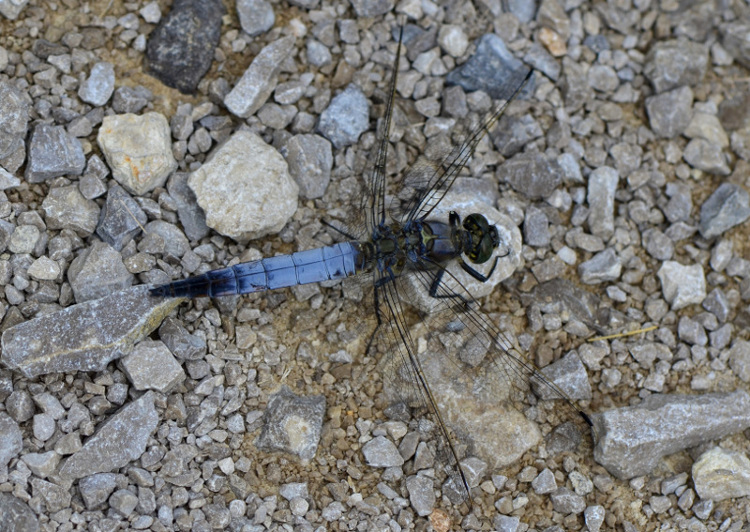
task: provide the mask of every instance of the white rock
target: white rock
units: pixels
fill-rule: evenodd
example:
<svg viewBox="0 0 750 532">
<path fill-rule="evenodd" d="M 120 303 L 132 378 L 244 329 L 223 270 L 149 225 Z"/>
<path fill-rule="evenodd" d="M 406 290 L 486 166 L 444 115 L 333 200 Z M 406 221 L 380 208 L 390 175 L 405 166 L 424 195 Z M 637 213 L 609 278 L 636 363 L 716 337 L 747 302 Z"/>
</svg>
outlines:
<svg viewBox="0 0 750 532">
<path fill-rule="evenodd" d="M 150 112 L 143 115 L 128 114 L 105 116 L 99 131 L 97 141 L 111 169 L 114 179 L 130 192 L 136 195 L 142 195 L 158 187 L 163 186 L 169 176 L 177 167 L 172 151 L 170 127 L 165 117 L 157 112 Z"/>
<path fill-rule="evenodd" d="M 297 209 L 299 187 L 289 175 L 286 161 L 274 148 L 266 143 L 256 134 L 246 130 L 239 130 L 214 151 L 203 166 L 191 174 L 188 184 L 196 195 L 198 203 L 205 212 L 207 225 L 222 234 L 241 242 L 262 237 L 280 231 Z"/>
</svg>

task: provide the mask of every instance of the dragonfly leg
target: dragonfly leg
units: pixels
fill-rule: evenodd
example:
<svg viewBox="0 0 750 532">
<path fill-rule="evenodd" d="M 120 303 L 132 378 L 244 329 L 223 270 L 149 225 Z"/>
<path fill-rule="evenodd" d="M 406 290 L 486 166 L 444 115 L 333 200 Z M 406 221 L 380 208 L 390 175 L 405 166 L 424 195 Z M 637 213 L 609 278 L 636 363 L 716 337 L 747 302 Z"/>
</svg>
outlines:
<svg viewBox="0 0 750 532">
<path fill-rule="evenodd" d="M 438 292 L 445 270 L 439 269 L 435 275 L 431 285 L 428 293 L 430 297 L 437 299 L 452 299 L 454 300 L 459 299 L 463 305 L 469 305 L 470 302 L 464 298 L 461 294 L 455 293 L 448 294 L 444 295 L 439 294 Z"/>
<path fill-rule="evenodd" d="M 498 261 L 498 257 L 496 257 L 492 267 L 488 274 L 485 275 L 478 271 L 473 268 L 463 260 L 460 257 L 458 260 L 461 267 L 465 271 L 474 278 L 482 282 L 487 282 L 490 278 L 494 271 Z"/>
<path fill-rule="evenodd" d="M 379 293 L 378 289 L 381 280 L 375 283 L 375 288 L 373 292 L 374 304 L 376 319 L 376 326 L 369 338 L 365 351 L 365 355 L 369 357 L 370 350 L 378 331 L 382 324 L 382 320 L 381 313 L 379 305 Z"/>
</svg>

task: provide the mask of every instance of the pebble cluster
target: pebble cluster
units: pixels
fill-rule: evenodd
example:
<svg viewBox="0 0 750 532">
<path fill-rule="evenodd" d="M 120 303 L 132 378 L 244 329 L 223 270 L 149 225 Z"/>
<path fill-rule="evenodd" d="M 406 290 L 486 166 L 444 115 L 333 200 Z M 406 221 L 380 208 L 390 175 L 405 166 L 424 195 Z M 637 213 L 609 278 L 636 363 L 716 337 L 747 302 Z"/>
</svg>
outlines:
<svg viewBox="0 0 750 532">
<path fill-rule="evenodd" d="M 681 2 L 674 0 L 285 0 L 176 0 L 172 3 L 0 0 L 0 373 L 0 513 L 3 530 L 237 530 L 480 530 L 741 530 L 750 514 L 750 394 L 750 261 L 747 242 L 750 235 L 750 9 L 743 1 Z M 490 111 L 524 64 L 537 72 L 468 163 L 468 172 L 454 183 L 470 212 L 494 207 L 507 226 L 516 273 L 483 300 L 483 312 L 517 338 L 546 376 L 592 412 L 597 446 L 584 451 L 569 444 L 576 430 L 547 422 L 555 407 L 544 387 L 533 389 L 523 413 L 459 398 L 461 409 L 446 415 L 466 456 L 461 462 L 475 505 L 462 502 L 443 473 L 437 426 L 396 401 L 393 369 L 364 354 L 371 304 L 361 284 L 349 281 L 302 286 L 267 294 L 190 302 L 149 298 L 148 287 L 242 261 L 332 244 L 333 237 L 320 220 L 346 217 L 360 200 L 359 177 L 371 166 L 403 21 L 404 52 L 398 78 L 387 173 L 394 177 L 423 153 L 429 157 L 450 152 L 450 135 Z M 424 358 L 425 370 L 440 388 L 441 362 Z M 587 342 L 590 337 L 637 330 L 641 333 Z"/>
</svg>

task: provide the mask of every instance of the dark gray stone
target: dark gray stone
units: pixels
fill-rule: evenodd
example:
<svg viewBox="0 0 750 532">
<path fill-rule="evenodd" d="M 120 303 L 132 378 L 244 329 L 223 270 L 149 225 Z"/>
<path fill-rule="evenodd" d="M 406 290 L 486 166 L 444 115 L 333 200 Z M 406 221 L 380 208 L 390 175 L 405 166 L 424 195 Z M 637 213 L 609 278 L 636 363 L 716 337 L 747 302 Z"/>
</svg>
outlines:
<svg viewBox="0 0 750 532">
<path fill-rule="evenodd" d="M 494 98 L 499 99 L 506 99 L 516 90 L 527 73 L 523 67 L 523 63 L 510 52 L 501 38 L 494 34 L 485 34 L 480 39 L 475 53 L 464 64 L 450 72 L 446 78 L 446 84 L 459 85 L 467 92 L 482 90 Z M 524 90 L 524 94 L 530 94 L 533 89 L 534 83 L 532 79 Z"/>
<path fill-rule="evenodd" d="M 268 451 L 281 451 L 297 455 L 303 460 L 311 460 L 315 455 L 320 438 L 325 410 L 325 397 L 321 395 L 312 397 L 302 397 L 295 395 L 288 387 L 283 386 L 279 392 L 270 397 L 264 416 L 264 423 L 262 431 L 256 442 L 256 446 L 260 449 Z"/>
<path fill-rule="evenodd" d="M 170 195 L 176 204 L 179 218 L 187 237 L 192 241 L 198 241 L 207 235 L 210 230 L 206 224 L 206 219 L 205 214 L 198 204 L 194 193 L 188 185 L 188 179 L 190 174 L 179 172 L 175 172 L 170 178 L 167 184 L 167 189 Z"/>
<path fill-rule="evenodd" d="M 24 94 L 12 84 L 3 80 L 0 84 L 0 164 L 9 172 L 15 172 L 25 158 L 25 139 L 28 127 L 29 113 L 29 103 Z M 11 165 L 7 163 L 20 158 L 20 163 Z"/>
<path fill-rule="evenodd" d="M 147 221 L 147 217 L 136 201 L 119 185 L 115 185 L 108 190 L 106 202 L 101 211 L 96 233 L 105 242 L 119 251 L 138 233 Z"/>
<path fill-rule="evenodd" d="M 167 86 L 175 88 L 184 93 L 194 93 L 200 81 L 210 67 L 214 57 L 214 51 L 219 42 L 222 20 L 225 10 L 221 0 L 175 0 L 170 11 L 161 21 L 155 30 L 150 34 L 147 47 L 148 71 Z"/>
<path fill-rule="evenodd" d="M 68 174 L 79 175 L 83 172 L 86 162 L 80 141 L 68 133 L 63 126 L 54 126 L 42 123 L 35 127 L 30 140 L 28 161 L 25 173 L 25 179 L 31 183 L 40 183 L 50 179 Z"/>
<path fill-rule="evenodd" d="M 379 17 L 387 13 L 393 9 L 393 0 L 350 0 L 353 8 L 358 17 L 367 18 Z"/>
<path fill-rule="evenodd" d="M 125 289 L 133 284 L 134 276 L 128 271 L 123 263 L 121 255 L 105 242 L 95 241 L 92 245 L 72 261 L 68 270 L 67 275 L 77 303 L 100 298 Z"/>
<path fill-rule="evenodd" d="M 720 185 L 701 207 L 700 228 L 701 235 L 705 238 L 713 238 L 720 235 L 729 229 L 742 223 L 750 217 L 750 196 L 744 188 L 738 185 L 724 182 Z"/>
</svg>

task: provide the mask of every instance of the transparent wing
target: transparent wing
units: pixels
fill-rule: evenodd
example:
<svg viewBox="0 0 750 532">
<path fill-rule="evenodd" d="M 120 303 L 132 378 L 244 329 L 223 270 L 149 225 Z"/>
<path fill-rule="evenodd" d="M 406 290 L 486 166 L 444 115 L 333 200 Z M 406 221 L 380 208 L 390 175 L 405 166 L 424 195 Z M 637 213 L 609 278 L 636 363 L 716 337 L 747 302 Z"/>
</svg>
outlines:
<svg viewBox="0 0 750 532">
<path fill-rule="evenodd" d="M 518 460 L 528 449 L 536 446 L 542 436 L 537 424 L 527 419 L 523 413 L 533 407 L 537 420 L 556 426 L 563 421 L 572 421 L 579 439 L 591 446 L 591 434 L 585 411 L 539 371 L 508 333 L 504 332 L 477 308 L 477 304 L 459 282 L 446 271 L 436 289 L 434 311 L 424 316 L 418 316 L 402 302 L 414 299 L 416 290 L 431 290 L 438 266 L 422 264 L 425 269 L 416 269 L 393 279 L 384 274 L 376 284 L 381 324 L 377 332 L 386 356 L 382 363 L 386 392 L 398 400 L 404 400 L 429 412 L 436 423 L 446 465 L 455 473 L 450 480 L 459 493 L 469 496 L 471 487 L 460 461 L 466 454 L 479 457 L 493 469 L 502 468 Z M 542 419 L 544 413 L 530 392 L 530 385 L 545 389 L 545 395 L 558 398 L 548 419 Z"/>
<path fill-rule="evenodd" d="M 533 77 L 533 70 L 522 68 L 513 74 L 501 90 L 502 101 L 492 110 L 474 124 L 468 124 L 463 127 L 453 128 L 452 134 L 455 139 L 449 144 L 453 147 L 431 155 L 413 165 L 406 173 L 403 179 L 404 187 L 409 189 L 409 199 L 401 206 L 398 214 L 394 213 L 394 217 L 404 223 L 410 220 L 427 218 L 442 200 L 468 162 L 482 138 L 491 130 L 507 109 L 509 104 L 517 97 Z"/>
</svg>

